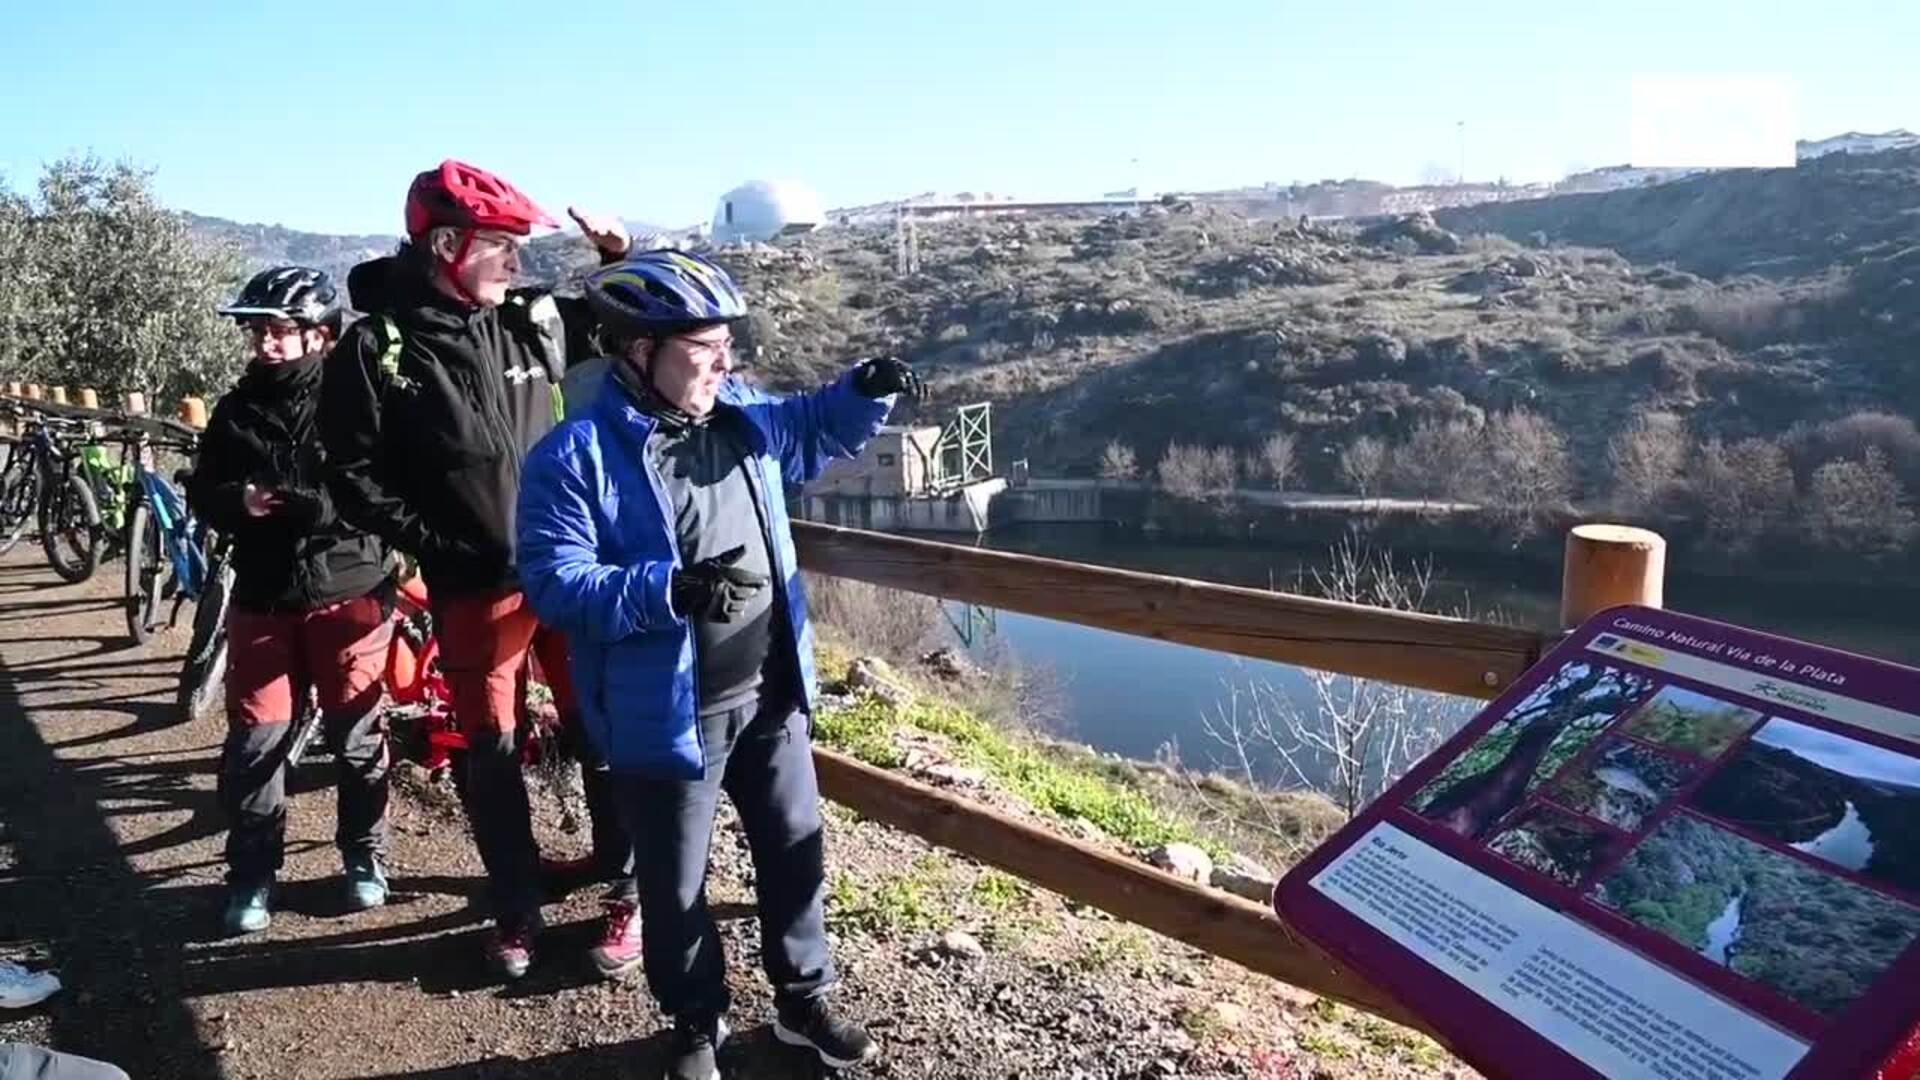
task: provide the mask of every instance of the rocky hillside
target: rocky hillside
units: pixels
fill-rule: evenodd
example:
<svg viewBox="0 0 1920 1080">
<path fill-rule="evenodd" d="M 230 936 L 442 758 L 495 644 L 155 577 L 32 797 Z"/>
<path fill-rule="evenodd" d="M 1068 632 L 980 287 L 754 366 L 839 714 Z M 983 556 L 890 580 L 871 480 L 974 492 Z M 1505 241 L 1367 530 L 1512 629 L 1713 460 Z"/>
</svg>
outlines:
<svg viewBox="0 0 1920 1080">
<path fill-rule="evenodd" d="M 1421 424 L 1478 420 L 1519 405 L 1541 413 L 1567 435 L 1578 495 L 1605 487 L 1608 437 L 1640 409 L 1677 415 L 1697 439 L 1768 437 L 1865 409 L 1912 415 L 1920 398 L 1920 370 L 1904 360 L 1920 342 L 1920 148 L 1869 155 L 1832 155 L 1790 170 L 1735 170 L 1642 189 L 1478 206 L 1357 226 L 1252 218 L 1215 206 L 1161 206 L 1137 217 L 952 220 L 919 224 L 915 272 L 896 271 L 897 239 L 890 225 L 826 229 L 789 245 L 722 252 L 750 291 L 756 311 L 745 336 L 764 380 L 783 387 L 814 383 L 864 354 L 899 353 L 934 376 L 936 412 L 970 400 L 994 400 L 999 457 L 1029 459 L 1038 472 L 1090 474 L 1109 440 L 1127 442 L 1146 466 L 1175 440 L 1251 451 L 1276 430 L 1295 435 L 1296 486 L 1340 488 L 1339 451 L 1364 434 L 1396 441 Z M 537 241 L 526 260 L 529 276 L 562 283 L 593 261 L 583 242 L 564 234 Z M 287 238 L 286 255 L 351 262 L 379 238 L 359 237 L 304 249 Z M 262 252 L 278 232 L 258 229 Z"/>
<path fill-rule="evenodd" d="M 1883 240 L 1872 259 L 1851 248 L 1858 269 L 1770 279 L 1744 276 L 1717 281 L 1671 265 L 1637 262 L 1606 248 L 1458 233 L 1419 216 L 1362 228 L 1251 221 L 1222 211 L 1174 209 L 1133 218 L 954 221 L 921 226 L 919 272 L 896 274 L 890 229 L 821 232 L 799 247 L 727 254 L 756 300 L 751 337 L 766 378 L 791 385 L 821 378 L 862 353 L 898 352 L 934 374 L 941 405 L 993 399 L 1002 458 L 1027 457 L 1044 472 L 1091 472 L 1106 441 L 1125 440 L 1149 463 L 1170 440 L 1252 448 L 1275 429 L 1296 434 L 1301 485 L 1335 484 L 1334 451 L 1362 434 L 1397 438 L 1424 421 L 1473 420 L 1521 404 L 1543 413 L 1568 434 L 1573 458 L 1597 485 L 1608 438 L 1636 409 L 1657 408 L 1683 416 L 1698 433 L 1737 440 L 1874 407 L 1906 413 L 1915 389 L 1908 366 L 1884 361 L 1886 348 L 1913 335 L 1913 305 L 1902 303 L 1920 255 Z M 1753 238 L 1749 256 L 1724 255 L 1744 266 L 1789 246 L 1778 225 L 1719 228 Z"/>
</svg>

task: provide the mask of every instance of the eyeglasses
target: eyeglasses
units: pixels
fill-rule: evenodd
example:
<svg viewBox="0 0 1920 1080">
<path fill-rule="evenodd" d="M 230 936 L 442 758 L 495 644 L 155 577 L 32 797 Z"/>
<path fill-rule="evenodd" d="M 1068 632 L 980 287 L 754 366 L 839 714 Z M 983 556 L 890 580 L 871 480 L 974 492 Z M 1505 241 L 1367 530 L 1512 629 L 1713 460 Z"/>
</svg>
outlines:
<svg viewBox="0 0 1920 1080">
<path fill-rule="evenodd" d="M 470 255 L 476 249 L 488 249 L 505 252 L 520 253 L 526 248 L 530 238 L 508 233 L 476 230 L 473 234 Z"/>
<path fill-rule="evenodd" d="M 731 335 L 717 339 L 703 339 L 682 335 L 674 339 L 681 343 L 691 357 L 699 364 L 710 364 L 724 360 L 731 354 L 734 343 Z"/>
<path fill-rule="evenodd" d="M 304 328 L 296 323 L 286 320 L 267 318 L 243 319 L 241 325 L 244 333 L 251 337 L 271 339 L 282 339 L 301 336 Z"/>
</svg>

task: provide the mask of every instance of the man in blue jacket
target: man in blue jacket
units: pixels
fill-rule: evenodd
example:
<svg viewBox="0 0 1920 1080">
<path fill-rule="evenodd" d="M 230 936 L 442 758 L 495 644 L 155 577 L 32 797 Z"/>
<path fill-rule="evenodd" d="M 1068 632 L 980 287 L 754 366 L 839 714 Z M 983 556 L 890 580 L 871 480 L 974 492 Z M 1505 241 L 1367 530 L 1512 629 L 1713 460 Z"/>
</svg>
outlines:
<svg viewBox="0 0 1920 1080">
<path fill-rule="evenodd" d="M 868 361 L 814 394 L 783 398 L 762 393 L 733 377 L 730 324 L 748 312 L 727 272 L 695 254 L 656 250 L 604 268 L 589 278 L 586 290 L 614 359 L 593 402 L 538 443 L 526 462 L 517 519 L 521 583 L 541 619 L 567 633 L 586 727 L 613 769 L 615 787 L 636 841 L 645 967 L 650 987 L 674 1025 L 668 1075 L 675 1080 L 713 1079 L 728 998 L 721 942 L 703 893 L 718 793 L 725 789 L 740 814 L 755 865 L 765 967 L 776 992 L 775 1034 L 784 1042 L 809 1048 L 832 1068 L 869 1060 L 878 1050 L 863 1030 L 828 1011 L 823 994 L 834 978 L 824 929 L 824 848 L 809 738 L 813 692 L 812 635 L 782 493 L 816 476 L 832 458 L 853 456 L 885 421 L 897 393 L 920 394 L 918 376 L 898 360 Z"/>
</svg>

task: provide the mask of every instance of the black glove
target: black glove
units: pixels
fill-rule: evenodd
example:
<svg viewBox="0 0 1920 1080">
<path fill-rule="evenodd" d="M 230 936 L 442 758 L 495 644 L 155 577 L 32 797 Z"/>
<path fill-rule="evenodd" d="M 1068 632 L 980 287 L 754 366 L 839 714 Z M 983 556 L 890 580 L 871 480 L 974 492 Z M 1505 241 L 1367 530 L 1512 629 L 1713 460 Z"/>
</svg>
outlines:
<svg viewBox="0 0 1920 1080">
<path fill-rule="evenodd" d="M 324 515 L 326 505 L 323 494 L 317 489 L 299 488 L 280 488 L 272 492 L 279 498 L 274 514 L 307 525 L 312 525 L 320 521 Z"/>
<path fill-rule="evenodd" d="M 690 622 L 696 619 L 720 623 L 730 622 L 742 613 L 750 600 L 769 584 L 767 576 L 734 566 L 745 552 L 744 546 L 737 547 L 675 571 L 670 582 L 670 599 L 673 609 Z"/>
<path fill-rule="evenodd" d="M 896 358 L 884 358 L 865 361 L 856 370 L 854 377 L 855 390 L 870 398 L 877 398 L 897 393 L 902 394 L 917 402 L 925 397 L 925 385 L 920 376 L 906 363 Z"/>
</svg>

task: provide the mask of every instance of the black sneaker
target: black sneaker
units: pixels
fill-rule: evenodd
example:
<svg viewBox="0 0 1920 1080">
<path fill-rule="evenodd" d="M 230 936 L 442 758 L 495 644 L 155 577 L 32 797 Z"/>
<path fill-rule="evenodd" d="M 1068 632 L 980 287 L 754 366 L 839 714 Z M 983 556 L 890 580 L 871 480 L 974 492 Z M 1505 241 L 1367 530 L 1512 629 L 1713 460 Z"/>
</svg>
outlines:
<svg viewBox="0 0 1920 1080">
<path fill-rule="evenodd" d="M 717 1050 L 730 1034 L 724 1020 L 717 1016 L 703 1018 L 684 1017 L 677 1019 L 671 1033 L 666 1067 L 663 1075 L 666 1080 L 721 1080 L 716 1061 Z"/>
<path fill-rule="evenodd" d="M 832 1015 L 821 995 L 777 1004 L 774 1026 L 775 1038 L 786 1044 L 813 1050 L 828 1067 L 847 1068 L 873 1059 L 879 1055 L 879 1047 L 859 1026 Z"/>
</svg>

